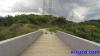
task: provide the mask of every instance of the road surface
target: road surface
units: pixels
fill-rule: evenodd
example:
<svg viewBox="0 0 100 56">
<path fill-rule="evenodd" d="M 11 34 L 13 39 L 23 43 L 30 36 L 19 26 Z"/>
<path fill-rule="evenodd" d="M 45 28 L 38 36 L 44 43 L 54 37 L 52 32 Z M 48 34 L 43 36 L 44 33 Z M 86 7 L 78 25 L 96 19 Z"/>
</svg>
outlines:
<svg viewBox="0 0 100 56">
<path fill-rule="evenodd" d="M 52 33 L 46 30 L 43 30 L 43 34 L 40 38 L 35 41 L 37 42 L 34 43 L 21 54 L 21 56 L 72 56 L 70 53 L 70 49 L 64 45 L 64 43 L 60 40 L 59 39 L 56 35 L 55 33 Z"/>
</svg>

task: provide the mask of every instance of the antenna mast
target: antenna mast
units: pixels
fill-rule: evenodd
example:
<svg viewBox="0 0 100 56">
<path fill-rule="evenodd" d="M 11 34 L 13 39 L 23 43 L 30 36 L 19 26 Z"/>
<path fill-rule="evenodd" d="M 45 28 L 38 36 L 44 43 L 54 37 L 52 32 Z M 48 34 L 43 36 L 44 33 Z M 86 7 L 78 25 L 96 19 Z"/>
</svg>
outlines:
<svg viewBox="0 0 100 56">
<path fill-rule="evenodd" d="M 44 16 L 45 12 L 45 8 L 46 2 L 47 1 L 43 0 L 43 9 L 42 7 L 43 11 L 42 13 Z"/>
<path fill-rule="evenodd" d="M 54 1 L 50 0 L 49 1 L 49 13 L 51 16 L 52 12 L 52 5 L 53 3 L 52 2 Z"/>
<path fill-rule="evenodd" d="M 52 3 L 53 5 L 52 0 L 48 0 L 48 3 L 46 3 L 46 0 L 43 0 L 43 10 L 42 14 L 44 15 L 46 13 L 46 9 L 47 9 L 46 6 L 48 6 L 48 10 L 47 10 L 50 15 L 51 13 L 52 15 Z"/>
</svg>

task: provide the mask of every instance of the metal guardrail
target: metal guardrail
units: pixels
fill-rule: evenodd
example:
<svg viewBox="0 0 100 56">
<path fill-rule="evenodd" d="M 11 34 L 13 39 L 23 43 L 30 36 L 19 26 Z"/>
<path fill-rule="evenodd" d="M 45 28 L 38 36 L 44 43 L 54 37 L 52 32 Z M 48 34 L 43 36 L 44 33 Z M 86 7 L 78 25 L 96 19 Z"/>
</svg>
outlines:
<svg viewBox="0 0 100 56">
<path fill-rule="evenodd" d="M 32 43 L 41 35 L 41 31 L 39 30 L 40 31 L 33 32 L 20 36 L 6 40 L 0 42 L 0 56 L 19 56 L 24 50 L 25 49 Z"/>
</svg>

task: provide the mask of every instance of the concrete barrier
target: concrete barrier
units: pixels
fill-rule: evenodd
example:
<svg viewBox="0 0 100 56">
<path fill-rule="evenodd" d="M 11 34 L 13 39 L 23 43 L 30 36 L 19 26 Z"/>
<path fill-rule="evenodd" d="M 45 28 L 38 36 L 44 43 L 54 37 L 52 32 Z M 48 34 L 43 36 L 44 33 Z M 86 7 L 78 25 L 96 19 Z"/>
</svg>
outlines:
<svg viewBox="0 0 100 56">
<path fill-rule="evenodd" d="M 0 42 L 0 56 L 20 56 L 21 52 L 23 52 L 25 48 L 26 48 L 32 43 L 41 35 L 41 31 L 40 30 L 35 32 L 30 33 L 20 36 L 6 40 Z"/>
<path fill-rule="evenodd" d="M 57 31 L 57 35 L 59 38 L 60 39 L 67 45 L 65 46 L 67 46 L 72 50 L 93 50 L 96 51 L 94 50 L 100 51 L 100 44 L 98 43 L 93 42 L 79 37 L 71 35 L 72 34 L 68 34 L 60 31 Z M 100 56 L 100 52 L 99 55 L 94 55 L 95 56 Z M 79 56 L 81 56 L 80 54 Z M 85 54 L 85 56 L 86 56 L 86 55 Z M 93 56 L 93 55 L 92 55 L 92 56 Z"/>
</svg>

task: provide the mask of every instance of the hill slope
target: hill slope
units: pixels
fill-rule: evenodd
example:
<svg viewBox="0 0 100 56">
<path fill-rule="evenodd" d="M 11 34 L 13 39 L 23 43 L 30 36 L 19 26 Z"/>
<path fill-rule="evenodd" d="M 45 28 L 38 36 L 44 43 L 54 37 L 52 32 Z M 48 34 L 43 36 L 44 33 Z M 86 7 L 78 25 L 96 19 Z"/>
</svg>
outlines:
<svg viewBox="0 0 100 56">
<path fill-rule="evenodd" d="M 75 35 L 89 40 L 91 40 L 97 42 L 99 42 L 100 44 L 100 20 L 96 20 L 88 21 L 84 22 L 76 23 L 69 21 L 68 22 L 65 18 L 61 17 L 57 17 L 50 15 L 36 15 L 32 14 L 28 15 L 21 14 L 23 15 L 17 15 L 13 17 L 12 16 L 0 17 L 0 40 L 4 40 L 10 38 L 23 34 L 34 31 L 41 28 L 49 28 L 47 29 L 52 31 L 59 30 Z"/>
</svg>

